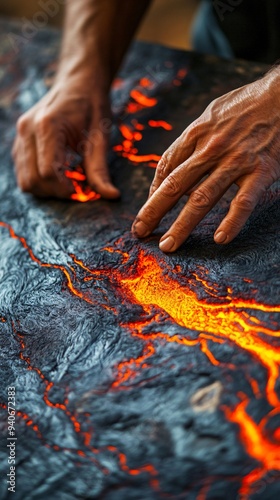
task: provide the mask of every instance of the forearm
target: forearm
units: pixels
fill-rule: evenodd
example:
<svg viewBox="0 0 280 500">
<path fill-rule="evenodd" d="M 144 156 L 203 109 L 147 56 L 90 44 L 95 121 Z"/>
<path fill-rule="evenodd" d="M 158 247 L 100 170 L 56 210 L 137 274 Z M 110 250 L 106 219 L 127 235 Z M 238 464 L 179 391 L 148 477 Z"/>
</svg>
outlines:
<svg viewBox="0 0 280 500">
<path fill-rule="evenodd" d="M 143 0 L 136 2 L 129 0 L 78 0 L 68 0 L 66 7 L 64 26 L 64 33 L 57 79 L 61 80 L 68 78 L 80 80 L 88 81 L 91 87 L 95 85 L 108 88 L 118 68 L 142 17 L 151 0 Z"/>
<path fill-rule="evenodd" d="M 152 0 L 139 0 L 136 2 L 132 0 L 119 0 L 115 1 L 117 5 L 112 35 L 112 50 L 111 52 L 112 58 L 111 62 L 112 74 L 113 79 L 121 63 L 127 49 L 147 9 L 152 2 Z"/>
</svg>

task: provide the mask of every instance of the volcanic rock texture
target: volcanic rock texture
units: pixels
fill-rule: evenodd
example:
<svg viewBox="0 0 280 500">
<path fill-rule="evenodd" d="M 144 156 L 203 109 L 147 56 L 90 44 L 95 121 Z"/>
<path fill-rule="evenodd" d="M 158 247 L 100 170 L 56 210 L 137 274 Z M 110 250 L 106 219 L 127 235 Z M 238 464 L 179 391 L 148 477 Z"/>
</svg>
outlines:
<svg viewBox="0 0 280 500">
<path fill-rule="evenodd" d="M 129 229 L 134 217 L 146 198 L 156 163 L 165 149 L 205 108 L 212 99 L 260 76 L 266 68 L 241 62 L 229 62 L 144 44 L 134 44 L 112 92 L 114 119 L 110 164 L 115 181 L 122 191 L 122 201 L 104 202 L 85 186 L 83 173 L 77 159 L 69 164 L 65 173 L 72 181 L 76 191 L 72 201 L 42 201 L 21 193 L 16 185 L 10 153 L 17 117 L 39 99 L 52 81 L 60 38 L 56 32 L 42 30 L 29 43 L 21 43 L 19 25 L 1 22 L 0 54 L 1 62 L 0 102 L 1 106 L 0 243 L 1 388 L 0 392 L 1 464 L 0 497 L 26 500 L 41 499 L 65 500 L 84 499 L 124 500 L 184 499 L 191 500 L 280 499 L 279 272 L 279 184 L 266 193 L 238 238 L 225 248 L 213 243 L 213 232 L 227 210 L 232 193 L 228 193 L 175 255 L 166 256 L 158 251 L 158 240 L 180 209 L 184 200 L 168 214 L 152 237 L 140 242 L 133 238 Z M 6 479 L 8 471 L 8 386 L 14 386 L 16 395 L 16 493 L 8 494 Z"/>
</svg>

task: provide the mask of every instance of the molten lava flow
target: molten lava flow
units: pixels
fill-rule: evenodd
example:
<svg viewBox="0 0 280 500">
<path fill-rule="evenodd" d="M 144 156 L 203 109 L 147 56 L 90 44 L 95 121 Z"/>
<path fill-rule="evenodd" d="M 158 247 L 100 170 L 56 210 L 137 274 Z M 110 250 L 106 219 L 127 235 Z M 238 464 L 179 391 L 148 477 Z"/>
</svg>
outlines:
<svg viewBox="0 0 280 500">
<path fill-rule="evenodd" d="M 55 403 L 50 400 L 49 394 L 55 384 L 48 380 L 39 368 L 32 365 L 30 358 L 23 354 L 26 348 L 23 335 L 17 331 L 14 325 L 12 325 L 20 344 L 20 359 L 26 363 L 28 370 L 35 371 L 45 385 L 43 400 L 48 407 L 62 411 L 72 424 L 75 431 L 78 435 L 82 437 L 82 445 L 90 452 L 95 454 L 100 453 L 100 449 L 90 446 L 91 436 L 81 431 L 81 425 L 74 415 L 67 407 L 68 402 L 67 398 L 61 403 Z M 83 300 L 91 304 L 94 304 L 84 293 L 77 290 L 73 284 L 69 273 L 64 266 L 53 264 L 47 264 L 42 262 L 36 257 L 24 238 L 20 237 L 16 234 L 11 226 L 1 221 L 0 226 L 9 230 L 10 236 L 14 239 L 18 240 L 27 251 L 32 260 L 42 267 L 47 267 L 61 270 L 67 278 L 67 284 L 72 293 Z M 151 486 L 156 489 L 158 488 L 158 480 L 154 478 L 158 474 L 156 470 L 151 464 L 147 464 L 135 469 L 131 469 L 127 464 L 127 457 L 115 447 L 107 446 L 105 449 L 112 452 L 117 455 L 120 465 L 123 470 L 131 475 L 137 475 L 146 472 L 152 476 Z M 36 432 L 37 436 L 41 438 L 41 433 L 38 427 L 29 416 L 24 413 L 19 411 L 17 415 L 27 422 L 25 424 L 29 426 Z M 72 452 L 80 456 L 86 456 L 85 451 L 67 448 L 62 448 L 57 445 L 50 445 L 45 442 L 45 446 L 50 447 L 56 451 L 67 451 Z M 95 276 L 99 275 L 103 272 L 91 270 L 72 254 L 72 259 L 79 268 Z M 103 467 L 95 458 L 90 457 L 90 460 L 106 474 L 109 471 Z M 117 313 L 112 307 L 103 304 L 104 308 Z M 105 276 L 109 274 L 108 270 L 104 270 L 103 275 Z"/>
<path fill-rule="evenodd" d="M 0 227 L 4 227 L 9 231 L 11 238 L 18 240 L 21 244 L 27 251 L 31 259 L 41 267 L 46 268 L 57 269 L 61 271 L 65 275 L 67 282 L 67 286 L 70 291 L 74 295 L 87 302 L 91 304 L 95 304 L 87 295 L 76 288 L 73 283 L 73 279 L 71 277 L 70 273 L 65 266 L 54 264 L 45 263 L 36 257 L 24 238 L 17 235 L 14 231 L 12 227 L 8 224 L 0 221 Z"/>
<path fill-rule="evenodd" d="M 142 131 L 147 127 L 139 122 L 134 117 L 129 125 L 122 123 L 118 126 L 123 139 L 122 144 L 116 144 L 112 149 L 123 157 L 135 164 L 144 163 L 154 169 L 162 156 L 152 153 L 140 155 L 135 143 L 141 141 L 143 137 Z M 137 87 L 131 91 L 130 96 L 131 100 L 127 104 L 126 109 L 126 113 L 131 114 L 135 114 L 145 108 L 150 108 L 155 107 L 158 103 L 158 99 L 146 95 Z M 172 130 L 172 125 L 163 120 L 149 120 L 148 125 L 149 127 L 154 128 L 160 127 L 167 131 Z M 140 88 L 151 88 L 155 85 L 147 78 L 142 78 L 139 83 Z"/>
<path fill-rule="evenodd" d="M 65 176 L 71 180 L 73 187 L 75 191 L 71 196 L 71 200 L 82 202 L 82 203 L 90 201 L 95 201 L 100 199 L 101 195 L 93 191 L 86 183 L 86 177 L 84 173 L 78 170 L 73 171 L 67 170 L 65 172 Z"/>
<path fill-rule="evenodd" d="M 40 369 L 32 365 L 30 358 L 24 354 L 26 347 L 24 340 L 24 335 L 17 330 L 14 324 L 12 324 L 14 332 L 19 341 L 20 347 L 20 359 L 26 363 L 28 370 L 35 372 L 45 385 L 43 400 L 48 407 L 61 411 L 71 423 L 75 432 L 79 437 L 81 441 L 82 449 L 77 449 L 64 447 L 47 443 L 44 438 L 43 435 L 35 421 L 28 415 L 20 410 L 16 412 L 17 416 L 21 418 L 36 434 L 38 438 L 42 440 L 44 444 L 47 448 L 51 448 L 55 451 L 71 452 L 79 456 L 88 458 L 105 474 L 109 473 L 108 469 L 101 465 L 99 461 L 95 457 L 89 456 L 86 452 L 96 455 L 103 451 L 108 451 L 117 455 L 120 466 L 122 470 L 133 476 L 146 472 L 152 477 L 151 482 L 151 486 L 155 489 L 159 488 L 158 480 L 154 478 L 159 474 L 152 464 L 146 464 L 138 468 L 130 468 L 127 464 L 127 458 L 125 454 L 119 451 L 117 447 L 108 445 L 102 448 L 91 447 L 92 433 L 82 431 L 81 424 L 77 419 L 75 415 L 68 407 L 68 398 L 64 399 L 63 403 L 55 403 L 50 400 L 49 393 L 54 386 L 53 382 L 49 381 Z M 7 405 L 1 404 L 5 409 Z"/>
<path fill-rule="evenodd" d="M 79 437 L 81 441 L 82 447 L 95 454 L 100 452 L 99 450 L 94 448 L 89 445 L 89 439 L 88 434 L 82 431 L 80 422 L 76 418 L 75 414 L 68 409 L 68 398 L 64 399 L 63 403 L 53 402 L 50 399 L 49 393 L 54 386 L 53 382 L 49 381 L 40 369 L 32 365 L 30 358 L 24 354 L 26 347 L 23 334 L 19 332 L 13 323 L 12 324 L 13 330 L 19 342 L 20 348 L 20 359 L 26 363 L 27 369 L 36 373 L 42 381 L 45 386 L 43 400 L 48 407 L 62 411 L 68 420 L 72 425 L 75 432 Z M 32 429 L 47 448 L 51 448 L 56 451 L 70 452 L 80 456 L 86 456 L 85 451 L 79 449 L 64 447 L 57 445 L 47 443 L 37 423 L 28 415 L 24 412 L 18 410 L 16 413 L 18 417 L 25 421 L 26 425 Z M 93 457 L 89 457 L 94 464 L 105 473 L 108 471 Z"/>
<path fill-rule="evenodd" d="M 270 324 L 273 324 L 271 314 L 280 311 L 280 306 L 259 303 L 252 299 L 248 300 L 232 297 L 232 291 L 228 286 L 228 296 L 221 300 L 217 288 L 201 277 L 203 268 L 199 268 L 187 278 L 183 276 L 179 267 L 170 270 L 166 262 L 160 263 L 154 256 L 145 254 L 143 250 L 139 252 L 135 271 L 131 271 L 129 252 L 124 251 L 123 241 L 118 239 L 113 246 L 106 247 L 101 250 L 123 256 L 121 266 L 92 269 L 74 255 L 70 255 L 73 264 L 66 266 L 45 263 L 36 257 L 24 238 L 17 235 L 10 225 L 0 221 L 0 226 L 8 230 L 11 237 L 19 241 L 27 251 L 30 258 L 40 266 L 60 270 L 66 278 L 69 291 L 80 299 L 93 304 L 89 296 L 78 288 L 86 280 L 108 280 L 112 283 L 120 302 L 141 305 L 144 313 L 139 321 L 120 324 L 130 332 L 131 337 L 141 342 L 142 346 L 140 353 L 134 358 L 120 360 L 114 368 L 115 377 L 110 387 L 111 390 L 127 390 L 137 383 L 137 377 L 145 370 L 155 365 L 158 343 L 173 343 L 186 348 L 200 348 L 214 366 L 224 365 L 213 354 L 211 350 L 213 343 L 221 344 L 229 341 L 245 352 L 252 356 L 267 370 L 268 376 L 265 392 L 267 400 L 274 409 L 259 423 L 254 422 L 246 410 L 248 403 L 247 397 L 233 409 L 225 408 L 225 414 L 229 421 L 238 425 L 240 429 L 240 437 L 246 452 L 261 465 L 243 478 L 240 493 L 244 499 L 248 497 L 255 482 L 272 470 L 280 470 L 279 441 L 280 437 L 277 429 L 271 438 L 267 437 L 266 425 L 268 418 L 280 412 L 280 403 L 276 388 L 276 382 L 279 376 L 280 351 L 275 343 L 280 337 L 280 333 L 263 325 L 259 318 L 254 315 L 254 311 L 270 314 Z M 110 452 L 117 456 L 121 469 L 131 475 L 135 475 L 147 472 L 151 477 L 150 484 L 155 490 L 159 488 L 156 469 L 150 463 L 136 468 L 128 468 L 127 457 L 114 446 L 109 445 L 102 448 L 94 448 L 91 444 L 94 435 L 90 432 L 83 432 L 82 425 L 73 412 L 69 409 L 67 396 L 60 402 L 53 402 L 51 396 L 55 383 L 48 379 L 39 368 L 33 366 L 30 359 L 26 354 L 25 337 L 14 328 L 20 345 L 20 358 L 26 365 L 28 370 L 33 370 L 43 383 L 43 400 L 46 406 L 64 414 L 79 437 L 82 449 L 77 450 L 61 448 L 57 445 L 43 444 L 57 451 L 68 451 L 82 457 L 86 456 L 101 467 L 91 454 Z M 160 330 L 159 325 L 167 320 L 198 333 L 194 339 L 181 333 L 172 335 Z M 43 440 L 42 433 L 34 419 L 23 412 L 18 412 L 18 416 Z M 263 397 L 255 380 L 249 377 L 253 395 L 257 398 Z M 129 134 L 136 130 L 137 123 L 133 122 L 134 129 L 122 129 L 130 141 Z M 118 315 L 118 309 L 103 303 L 105 308 Z M 199 298 L 197 287 L 207 293 L 207 298 Z M 176 280 L 175 273 L 180 273 L 183 285 Z M 228 368 L 235 369 L 234 365 L 226 364 Z M 271 337 L 273 342 L 265 341 Z M 203 499 L 204 489 L 200 495 Z M 6 322 L 5 317 L 0 320 Z M 77 277 L 81 275 L 79 282 Z"/>
<path fill-rule="evenodd" d="M 241 401 L 233 411 L 227 408 L 224 409 L 226 416 L 229 421 L 238 425 L 240 429 L 240 438 L 248 454 L 260 463 L 262 465 L 255 469 L 246 476 L 244 478 L 239 492 L 242 496 L 242 498 L 247 499 L 253 485 L 257 481 L 270 471 L 280 471 L 280 441 L 272 442 L 267 438 L 258 424 L 250 417 L 246 411 L 246 408 L 249 402 L 248 398 L 244 397 L 243 401 Z M 280 404 L 277 410 L 280 414 Z"/>
<path fill-rule="evenodd" d="M 123 156 L 128 158 L 131 161 L 135 163 L 146 163 L 151 161 L 158 162 L 161 158 L 161 156 L 152 154 L 148 155 L 140 155 L 124 153 Z"/>
<path fill-rule="evenodd" d="M 165 121 L 161 120 L 155 121 L 157 120 L 149 120 L 148 125 L 151 127 L 155 128 L 160 127 L 168 131 L 172 130 L 173 129 L 172 125 Z"/>
<path fill-rule="evenodd" d="M 77 171 L 72 171 L 66 170 L 65 172 L 65 176 L 70 179 L 73 180 L 82 182 L 86 181 L 86 177 L 84 173 Z"/>
<path fill-rule="evenodd" d="M 217 366 L 222 365 L 212 354 L 207 344 L 208 340 L 221 343 L 229 340 L 240 348 L 254 356 L 268 371 L 268 379 L 266 387 L 266 396 L 268 401 L 274 408 L 270 415 L 280 413 L 280 402 L 274 386 L 279 376 L 280 352 L 279 348 L 264 342 L 260 335 L 264 334 L 279 337 L 279 332 L 261 326 L 259 319 L 246 313 L 243 309 L 262 311 L 271 313 L 280 311 L 280 306 L 257 303 L 253 300 L 244 300 L 227 297 L 226 301 L 216 304 L 210 303 L 206 300 L 199 299 L 194 291 L 188 287 L 184 287 L 175 280 L 166 274 L 153 256 L 147 255 L 142 251 L 139 255 L 136 275 L 130 278 L 118 277 L 120 283 L 124 286 L 131 301 L 141 304 L 150 319 L 121 325 L 130 330 L 132 336 L 142 339 L 145 343 L 145 347 L 141 356 L 118 364 L 116 368 L 116 379 L 112 386 L 113 389 L 127 389 L 126 383 L 130 379 L 135 380 L 137 367 L 141 371 L 148 366 L 146 360 L 155 354 L 155 342 L 161 339 L 183 345 L 192 346 L 199 344 L 201 349 L 207 356 L 211 363 Z M 243 499 L 248 500 L 251 489 L 255 482 L 272 470 L 280 470 L 280 437 L 277 430 L 274 434 L 275 443 L 268 439 L 265 434 L 263 421 L 259 425 L 246 413 L 247 399 L 238 404 L 234 410 L 224 409 L 229 421 L 240 425 L 240 436 L 247 453 L 262 465 L 253 470 L 244 477 L 240 490 Z M 154 316 L 150 317 L 152 305 L 167 312 L 176 323 L 189 329 L 200 332 L 197 339 L 188 339 L 179 335 L 171 335 L 161 332 L 145 332 L 145 326 L 153 324 L 160 324 L 160 317 L 157 321 Z M 218 298 L 215 288 L 211 286 L 204 280 L 195 275 L 196 282 L 200 282 L 210 295 Z M 260 390 L 256 381 L 252 379 L 250 383 L 254 394 L 259 398 Z M 205 331 L 211 334 L 200 333 Z"/>
<path fill-rule="evenodd" d="M 198 299 L 194 291 L 181 285 L 174 279 L 165 274 L 154 256 L 146 255 L 141 251 L 138 258 L 138 271 L 136 277 L 128 278 L 121 278 L 121 283 L 127 290 L 132 300 L 142 305 L 145 310 L 152 304 L 166 311 L 177 324 L 192 330 L 209 333 L 229 340 L 255 357 L 268 370 L 268 381 L 266 390 L 268 402 L 273 406 L 279 405 L 279 399 L 274 388 L 279 375 L 280 357 L 279 349 L 262 340 L 258 335 L 263 332 L 273 335 L 275 331 L 253 324 L 243 313 L 244 308 L 270 312 L 280 312 L 280 306 L 272 306 L 259 304 L 251 300 L 239 300 L 227 298 L 223 303 L 210 303 L 206 300 Z"/>
<path fill-rule="evenodd" d="M 154 154 L 139 154 L 138 150 L 135 146 L 135 142 L 142 140 L 143 136 L 142 132 L 146 127 L 135 119 L 131 121 L 131 126 L 123 124 L 119 125 L 119 129 L 123 137 L 122 143 L 114 146 L 113 150 L 119 153 L 123 157 L 129 159 L 132 163 L 136 164 L 143 163 L 148 164 L 151 168 L 155 168 L 160 160 L 161 156 Z M 148 123 L 149 126 L 153 128 L 159 127 L 163 128 L 168 131 L 172 130 L 172 125 L 162 120 L 156 121 L 151 119 Z"/>
<path fill-rule="evenodd" d="M 144 349 L 142 354 L 137 358 L 135 358 L 119 363 L 117 367 L 116 366 L 117 375 L 111 387 L 114 389 L 119 387 L 123 385 L 127 380 L 131 380 L 137 376 L 139 369 L 143 369 L 149 366 L 145 363 L 155 352 L 155 348 L 152 343 L 147 343 Z M 129 389 L 129 387 L 122 387 Z"/>
<path fill-rule="evenodd" d="M 152 167 L 156 167 L 158 162 L 161 158 L 159 155 L 151 154 L 140 155 L 137 148 L 135 146 L 135 142 L 138 142 L 142 140 L 143 136 L 141 132 L 145 127 L 145 126 L 139 123 L 134 119 L 130 126 L 123 124 L 119 125 L 119 129 L 123 137 L 122 143 L 114 146 L 113 148 L 116 152 L 120 153 L 122 157 L 129 159 L 133 164 L 145 163 Z"/>
<path fill-rule="evenodd" d="M 154 83 L 148 78 L 147 77 L 143 77 L 140 81 L 139 84 L 141 87 L 148 88 L 152 88 L 154 87 Z"/>
<path fill-rule="evenodd" d="M 158 102 L 158 100 L 156 98 L 148 97 L 138 90 L 134 89 L 135 90 L 132 90 L 130 95 L 136 102 L 142 106 L 147 107 L 154 107 Z"/>
</svg>

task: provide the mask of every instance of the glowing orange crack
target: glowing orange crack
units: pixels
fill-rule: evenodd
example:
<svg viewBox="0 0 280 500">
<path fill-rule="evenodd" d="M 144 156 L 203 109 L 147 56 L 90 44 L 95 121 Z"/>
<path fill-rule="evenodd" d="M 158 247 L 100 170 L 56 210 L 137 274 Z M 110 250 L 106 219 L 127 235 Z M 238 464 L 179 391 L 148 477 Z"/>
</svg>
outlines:
<svg viewBox="0 0 280 500">
<path fill-rule="evenodd" d="M 93 191 L 88 185 L 84 185 L 86 181 L 86 175 L 81 171 L 77 170 L 73 171 L 69 170 L 65 170 L 64 174 L 67 178 L 71 180 L 73 187 L 75 191 L 71 196 L 71 200 L 82 202 L 95 201 L 100 199 L 101 195 Z"/>
<path fill-rule="evenodd" d="M 156 259 L 150 255 L 146 255 L 141 251 L 138 257 L 138 272 L 136 277 L 128 278 L 119 277 L 120 281 L 133 301 L 139 303 L 144 308 L 153 304 L 167 312 L 176 323 L 192 330 L 210 333 L 224 337 L 233 342 L 239 347 L 257 358 L 268 371 L 268 380 L 266 390 L 268 400 L 272 406 L 277 406 L 279 400 L 275 390 L 275 384 L 279 375 L 280 355 L 280 349 L 263 341 L 258 335 L 263 329 L 245 321 L 243 314 L 236 309 L 253 309 L 272 312 L 280 310 L 279 306 L 271 306 L 257 303 L 252 300 L 237 300 L 233 299 L 227 303 L 212 304 L 204 300 L 199 300 L 193 291 L 184 287 L 164 273 Z"/>
<path fill-rule="evenodd" d="M 41 267 L 56 269 L 60 270 L 65 276 L 67 280 L 67 286 L 70 291 L 76 296 L 85 301 L 91 304 L 95 303 L 89 299 L 85 294 L 80 291 L 76 289 L 73 283 L 69 272 L 64 266 L 56 264 L 43 263 L 41 260 L 36 257 L 24 238 L 17 235 L 9 224 L 0 221 L 0 226 L 5 228 L 9 231 L 11 238 L 18 240 L 21 244 L 27 251 L 31 259 L 35 262 Z"/>
<path fill-rule="evenodd" d="M 152 343 L 148 343 L 144 348 L 143 353 L 139 357 L 125 361 L 120 362 L 116 367 L 117 375 L 114 382 L 112 383 L 111 388 L 114 389 L 124 384 L 127 380 L 131 380 L 137 376 L 137 370 L 148 366 L 143 364 L 149 358 L 155 353 L 155 348 Z"/>
<path fill-rule="evenodd" d="M 225 407 L 224 409 L 226 416 L 229 421 L 238 425 L 240 430 L 240 436 L 241 440 L 244 445 L 248 455 L 257 460 L 261 465 L 261 467 L 255 469 L 243 478 L 242 484 L 239 492 L 242 496 L 242 498 L 247 499 L 251 491 L 251 487 L 256 481 L 260 479 L 270 470 L 276 470 L 280 471 L 280 442 L 271 442 L 261 431 L 257 423 L 250 417 L 246 411 L 246 408 L 250 400 L 246 397 L 239 403 L 233 411 Z"/>
<path fill-rule="evenodd" d="M 151 127 L 156 128 L 160 127 L 168 131 L 172 130 L 173 129 L 172 125 L 165 121 L 161 120 L 149 120 L 148 125 Z"/>
<path fill-rule="evenodd" d="M 146 96 L 141 92 L 139 90 L 133 89 L 130 94 L 131 97 L 139 104 L 146 107 L 154 107 L 158 102 L 159 101 L 155 98 Z"/>
</svg>

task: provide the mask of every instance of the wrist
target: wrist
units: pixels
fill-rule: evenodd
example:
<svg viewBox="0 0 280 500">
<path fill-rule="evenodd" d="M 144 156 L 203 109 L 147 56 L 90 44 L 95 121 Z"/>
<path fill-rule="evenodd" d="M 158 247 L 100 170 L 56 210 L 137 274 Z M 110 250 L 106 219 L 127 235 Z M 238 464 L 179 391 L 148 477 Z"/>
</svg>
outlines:
<svg viewBox="0 0 280 500">
<path fill-rule="evenodd" d="M 84 53 L 82 54 L 76 54 L 69 58 L 61 59 L 55 79 L 54 84 L 56 86 L 70 88 L 68 87 L 79 89 L 86 95 L 90 92 L 91 94 L 94 89 L 109 93 L 111 80 L 110 71 L 107 65 L 103 63 L 98 63 L 98 58 L 91 55 Z"/>
</svg>

